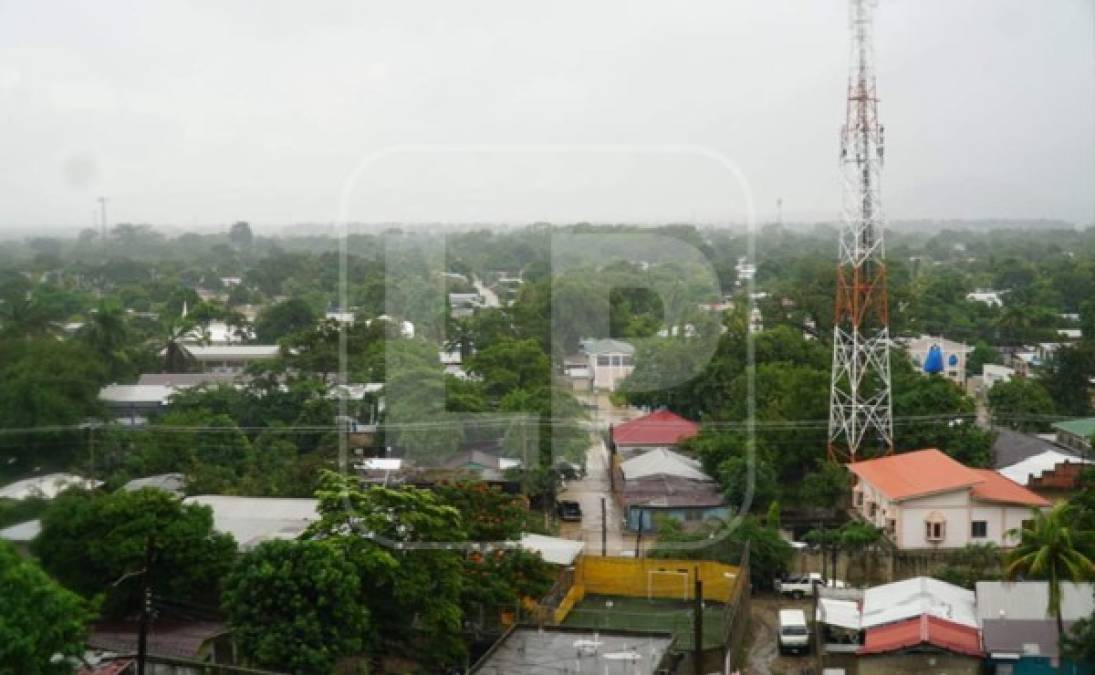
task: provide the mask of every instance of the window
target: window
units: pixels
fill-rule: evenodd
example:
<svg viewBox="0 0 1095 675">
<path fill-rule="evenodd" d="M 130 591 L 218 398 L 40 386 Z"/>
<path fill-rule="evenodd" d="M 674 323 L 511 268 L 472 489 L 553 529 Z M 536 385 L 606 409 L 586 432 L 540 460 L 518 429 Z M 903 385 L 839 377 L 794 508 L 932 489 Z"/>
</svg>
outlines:
<svg viewBox="0 0 1095 675">
<path fill-rule="evenodd" d="M 609 356 L 605 355 L 598 355 L 597 360 L 597 366 L 606 366 L 610 365 L 610 361 Z"/>
<path fill-rule="evenodd" d="M 925 539 L 930 542 L 939 542 L 944 540 L 945 536 L 945 518 L 940 512 L 932 512 L 925 520 Z"/>
<path fill-rule="evenodd" d="M 855 491 L 854 496 L 854 502 L 857 507 L 862 506 L 864 501 L 864 494 L 859 491 Z"/>
<path fill-rule="evenodd" d="M 633 366 L 633 357 L 629 355 L 624 355 L 622 358 L 622 362 L 624 366 Z"/>
<path fill-rule="evenodd" d="M 971 538 L 983 538 L 987 537 L 987 521 L 981 520 L 971 521 Z"/>
<path fill-rule="evenodd" d="M 620 366 L 621 364 L 621 356 L 618 355 L 614 355 L 611 357 L 612 361 L 612 365 L 615 366 Z"/>
</svg>

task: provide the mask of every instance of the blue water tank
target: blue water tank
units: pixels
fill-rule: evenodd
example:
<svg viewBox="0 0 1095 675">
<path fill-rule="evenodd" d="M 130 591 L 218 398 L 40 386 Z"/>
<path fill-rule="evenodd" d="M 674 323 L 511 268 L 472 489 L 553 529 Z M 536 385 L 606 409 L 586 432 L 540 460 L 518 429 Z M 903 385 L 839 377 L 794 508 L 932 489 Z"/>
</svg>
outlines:
<svg viewBox="0 0 1095 675">
<path fill-rule="evenodd" d="M 940 346 L 936 344 L 931 346 L 926 356 L 923 367 L 924 372 L 931 374 L 939 373 L 943 371 L 943 354 Z"/>
</svg>

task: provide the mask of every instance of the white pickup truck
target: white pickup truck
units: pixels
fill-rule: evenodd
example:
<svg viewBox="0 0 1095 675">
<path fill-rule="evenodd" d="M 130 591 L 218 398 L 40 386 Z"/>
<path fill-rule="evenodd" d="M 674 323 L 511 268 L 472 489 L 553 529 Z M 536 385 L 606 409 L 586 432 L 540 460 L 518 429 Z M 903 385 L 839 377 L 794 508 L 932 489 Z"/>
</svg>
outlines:
<svg viewBox="0 0 1095 675">
<path fill-rule="evenodd" d="M 793 575 L 776 581 L 776 589 L 779 593 L 792 596 L 797 599 L 812 596 L 814 582 L 827 587 L 840 589 L 847 588 L 846 582 L 838 580 L 826 580 L 819 573 L 814 572 L 810 573 Z"/>
</svg>

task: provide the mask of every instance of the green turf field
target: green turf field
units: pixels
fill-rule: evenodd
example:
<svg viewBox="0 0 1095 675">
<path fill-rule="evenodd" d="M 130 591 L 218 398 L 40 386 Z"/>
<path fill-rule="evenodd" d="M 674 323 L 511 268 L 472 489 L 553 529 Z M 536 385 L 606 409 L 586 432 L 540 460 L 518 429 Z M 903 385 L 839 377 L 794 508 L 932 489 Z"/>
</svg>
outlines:
<svg viewBox="0 0 1095 675">
<path fill-rule="evenodd" d="M 606 596 L 588 595 L 572 609 L 563 623 L 567 626 L 589 628 L 658 631 L 671 631 L 676 637 L 675 650 L 691 650 L 693 643 L 693 629 L 692 624 L 693 606 L 691 601 L 678 601 L 667 599 L 652 599 L 618 596 Z M 704 648 L 722 646 L 722 623 L 724 604 L 707 601 L 704 612 Z"/>
</svg>

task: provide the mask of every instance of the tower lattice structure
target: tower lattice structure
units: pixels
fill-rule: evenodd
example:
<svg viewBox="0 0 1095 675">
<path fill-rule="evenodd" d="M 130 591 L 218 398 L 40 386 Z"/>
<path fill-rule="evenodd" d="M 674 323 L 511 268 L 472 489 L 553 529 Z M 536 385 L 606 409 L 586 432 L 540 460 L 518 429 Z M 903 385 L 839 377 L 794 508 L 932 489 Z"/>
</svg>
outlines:
<svg viewBox="0 0 1095 675">
<path fill-rule="evenodd" d="M 828 449 L 831 460 L 846 462 L 893 452 L 893 426 L 887 281 L 880 193 L 885 131 L 878 118 L 878 101 L 873 63 L 872 0 L 851 0 L 850 17 L 852 44 L 845 121 L 841 131 L 840 163 L 844 180 L 842 221 L 836 287 Z"/>
</svg>

